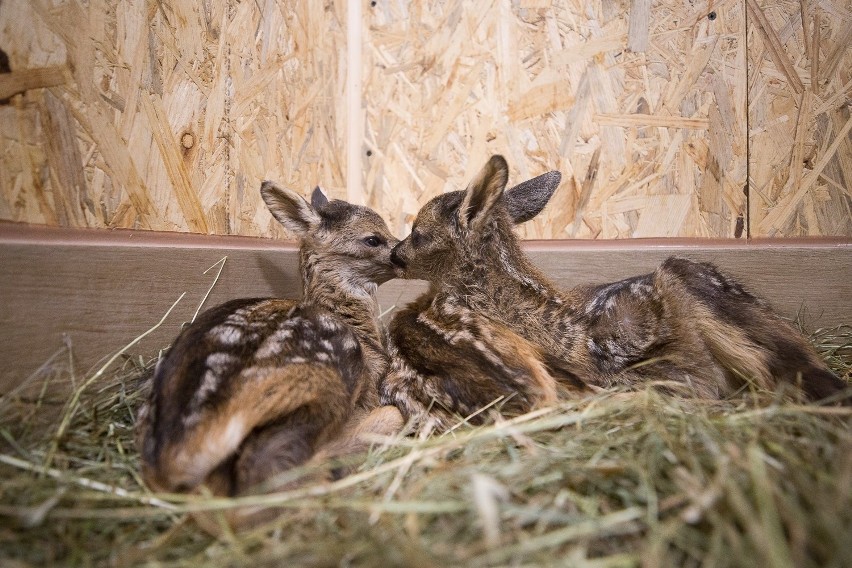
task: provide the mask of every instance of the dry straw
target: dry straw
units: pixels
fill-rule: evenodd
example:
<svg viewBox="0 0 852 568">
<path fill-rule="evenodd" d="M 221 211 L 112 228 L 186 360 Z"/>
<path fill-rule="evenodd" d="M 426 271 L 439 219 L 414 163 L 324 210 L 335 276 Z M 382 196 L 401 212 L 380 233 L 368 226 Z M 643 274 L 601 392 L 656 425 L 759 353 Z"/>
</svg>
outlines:
<svg viewBox="0 0 852 568">
<path fill-rule="evenodd" d="M 848 537 L 852 532 L 852 432 L 849 409 L 804 405 L 775 393 L 757 393 L 723 402 L 669 398 L 651 391 L 603 393 L 478 427 L 463 424 L 442 436 L 425 431 L 392 439 L 377 439 L 357 473 L 334 483 L 308 485 L 295 490 L 230 500 L 193 495 L 151 495 L 141 484 L 131 430 L 154 363 L 122 353 L 80 382 L 67 348 L 50 359 L 24 386 L 0 398 L 0 563 L 7 565 L 228 565 L 257 564 L 291 565 L 522 566 L 526 565 L 617 566 L 843 566 L 852 563 Z M 227 530 L 217 539 L 200 530 L 191 518 L 192 511 L 215 511 L 246 504 L 276 506 L 282 512 L 270 524 L 237 535 Z M 816 331 L 814 342 L 834 369 L 849 381 L 852 370 L 852 326 Z"/>
</svg>

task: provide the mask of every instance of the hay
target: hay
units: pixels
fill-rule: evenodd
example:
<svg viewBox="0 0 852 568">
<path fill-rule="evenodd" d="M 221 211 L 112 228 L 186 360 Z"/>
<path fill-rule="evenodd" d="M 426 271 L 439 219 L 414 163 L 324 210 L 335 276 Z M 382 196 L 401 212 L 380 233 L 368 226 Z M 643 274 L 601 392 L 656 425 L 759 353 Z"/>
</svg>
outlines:
<svg viewBox="0 0 852 568">
<path fill-rule="evenodd" d="M 117 365 L 81 390 L 93 374 L 80 378 L 68 347 L 58 352 L 20 388 L 0 398 L 0 565 L 246 565 L 545 565 L 557 563 L 579 566 L 840 566 L 852 564 L 848 535 L 852 533 L 852 433 L 849 410 L 750 397 L 725 402 L 673 399 L 651 392 L 600 394 L 478 428 L 463 425 L 442 436 L 425 434 L 377 441 L 358 473 L 332 484 L 308 486 L 294 491 L 237 500 L 149 494 L 141 484 L 131 430 L 154 361 L 122 355 Z M 221 509 L 252 502 L 280 505 L 285 511 L 271 524 L 237 535 L 227 532 L 217 540 L 198 529 L 188 512 Z M 852 326 L 815 332 L 816 346 L 840 375 L 852 380 Z M 69 412 L 69 396 L 80 393 L 75 412 Z"/>
</svg>

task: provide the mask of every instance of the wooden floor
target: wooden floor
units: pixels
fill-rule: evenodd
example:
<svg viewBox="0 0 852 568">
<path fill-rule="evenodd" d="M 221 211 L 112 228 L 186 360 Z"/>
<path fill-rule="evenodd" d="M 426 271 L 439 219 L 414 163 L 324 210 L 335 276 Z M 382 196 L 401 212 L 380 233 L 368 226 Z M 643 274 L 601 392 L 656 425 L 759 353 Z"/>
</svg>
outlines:
<svg viewBox="0 0 852 568">
<path fill-rule="evenodd" d="M 56 229 L 0 223 L 0 391 L 7 392 L 42 365 L 68 341 L 72 345 L 77 373 L 83 377 L 99 360 L 116 352 L 157 323 L 181 295 L 186 293 L 162 325 L 129 351 L 149 358 L 168 345 L 185 322 L 191 319 L 209 290 L 205 308 L 235 297 L 299 296 L 297 251 L 293 243 L 238 237 L 211 237 L 185 234 L 121 231 Z M 712 262 L 747 285 L 754 292 L 768 299 L 783 316 L 794 317 L 802 311 L 810 328 L 852 323 L 852 239 L 731 241 L 641 239 L 626 241 L 527 241 L 524 246 L 538 266 L 562 287 L 613 280 L 650 271 L 663 259 L 673 254 Z M 383 311 L 407 303 L 425 288 L 422 282 L 394 280 L 379 288 Z M 212 285 L 221 265 L 221 275 Z"/>
</svg>

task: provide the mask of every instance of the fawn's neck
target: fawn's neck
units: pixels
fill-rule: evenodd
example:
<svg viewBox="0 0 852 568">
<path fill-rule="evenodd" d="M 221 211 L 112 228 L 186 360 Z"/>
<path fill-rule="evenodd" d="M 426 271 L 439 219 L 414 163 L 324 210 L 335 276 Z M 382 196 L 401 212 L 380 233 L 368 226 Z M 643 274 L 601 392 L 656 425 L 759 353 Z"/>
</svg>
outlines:
<svg viewBox="0 0 852 568">
<path fill-rule="evenodd" d="M 324 266 L 320 264 L 303 263 L 303 278 L 304 292 L 303 301 L 325 308 L 336 315 L 352 327 L 362 344 L 366 347 L 382 350 L 383 341 L 378 322 L 378 302 L 376 296 L 377 284 L 362 281 L 348 274 L 337 266 Z"/>
<path fill-rule="evenodd" d="M 369 376 L 366 383 L 362 385 L 356 399 L 356 405 L 368 411 L 378 405 L 377 382 L 385 374 L 388 364 L 384 335 L 381 331 L 378 316 L 377 285 L 347 271 L 345 267 L 332 263 L 325 264 L 309 254 L 302 254 L 301 259 L 301 267 L 304 290 L 303 302 L 308 303 L 324 308 L 338 317 L 350 326 L 359 340 Z"/>
<path fill-rule="evenodd" d="M 528 340 L 557 355 L 566 355 L 573 345 L 575 334 L 571 332 L 575 326 L 574 318 L 575 306 L 570 296 L 559 290 L 536 268 L 515 242 L 504 242 L 485 251 L 482 257 L 459 274 L 461 284 L 455 287 L 458 293 L 471 308 L 503 324 Z M 470 279 L 470 273 L 481 272 L 481 277 Z M 473 279 L 477 282 L 476 287 L 469 284 Z"/>
</svg>

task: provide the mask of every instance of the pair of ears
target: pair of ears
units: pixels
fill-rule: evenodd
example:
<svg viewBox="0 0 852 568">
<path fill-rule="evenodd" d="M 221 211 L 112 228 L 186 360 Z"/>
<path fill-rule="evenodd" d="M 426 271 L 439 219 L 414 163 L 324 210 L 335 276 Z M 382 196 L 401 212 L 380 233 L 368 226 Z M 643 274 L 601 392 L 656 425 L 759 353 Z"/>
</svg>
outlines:
<svg viewBox="0 0 852 568">
<path fill-rule="evenodd" d="M 467 188 L 458 212 L 461 227 L 473 231 L 480 229 L 489 219 L 494 208 L 498 203 L 502 203 L 513 223 L 520 224 L 533 218 L 541 212 L 559 185 L 561 178 L 561 172 L 551 171 L 521 183 L 507 190 L 508 174 L 508 166 L 506 161 L 501 155 L 493 155 Z"/>
<path fill-rule="evenodd" d="M 501 155 L 493 155 L 467 188 L 459 212 L 459 219 L 463 228 L 476 231 L 489 219 L 494 207 L 501 201 L 513 223 L 520 224 L 533 218 L 542 211 L 561 181 L 561 172 L 551 171 L 521 183 L 507 190 L 508 168 L 506 160 Z M 286 228 L 301 237 L 316 228 L 321 222 L 318 210 L 328 204 L 328 199 L 319 187 L 314 188 L 310 204 L 298 193 L 269 181 L 263 181 L 260 194 L 273 216 Z"/>
</svg>

